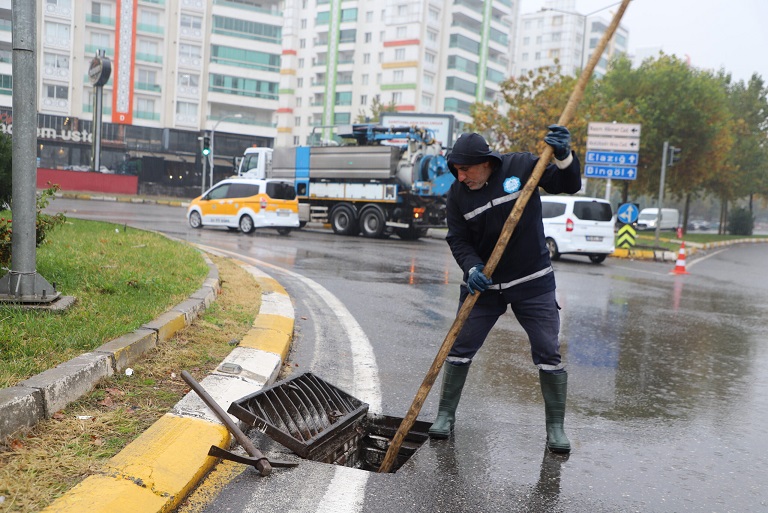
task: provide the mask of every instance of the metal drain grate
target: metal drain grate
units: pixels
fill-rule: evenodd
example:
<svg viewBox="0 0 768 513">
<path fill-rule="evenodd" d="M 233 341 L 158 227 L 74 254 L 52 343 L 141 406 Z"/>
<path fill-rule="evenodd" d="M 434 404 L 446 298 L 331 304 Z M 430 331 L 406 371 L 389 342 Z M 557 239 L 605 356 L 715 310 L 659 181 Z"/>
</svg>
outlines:
<svg viewBox="0 0 768 513">
<path fill-rule="evenodd" d="M 368 409 L 368 405 L 310 373 L 306 372 L 268 387 L 233 402 L 228 411 L 243 422 L 263 432 L 272 439 L 290 449 L 303 458 L 319 461 L 340 460 L 339 451 L 349 451 L 349 447 L 357 443 L 356 439 L 362 436 L 362 430 L 357 425 L 361 423 Z"/>
</svg>

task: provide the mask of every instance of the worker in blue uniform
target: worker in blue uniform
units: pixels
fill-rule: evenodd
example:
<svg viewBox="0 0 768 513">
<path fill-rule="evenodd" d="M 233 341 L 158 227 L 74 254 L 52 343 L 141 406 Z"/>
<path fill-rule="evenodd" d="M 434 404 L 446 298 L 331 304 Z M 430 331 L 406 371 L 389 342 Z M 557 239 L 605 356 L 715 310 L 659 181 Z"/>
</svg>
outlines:
<svg viewBox="0 0 768 513">
<path fill-rule="evenodd" d="M 559 337 L 560 324 L 555 278 L 544 236 L 541 202 L 538 189 L 532 194 L 492 275 L 483 274 L 484 266 L 490 257 L 509 215 L 540 157 L 528 152 L 499 153 L 490 149 L 485 139 L 477 133 L 465 133 L 459 137 L 448 157 L 448 167 L 456 179 L 448 194 L 447 205 L 448 243 L 456 261 L 464 273 L 460 291 L 460 306 L 469 294 L 480 294 L 445 361 L 438 414 L 429 432 L 431 438 L 447 438 L 454 428 L 456 411 L 472 360 L 496 322 L 509 306 L 528 336 L 534 365 L 538 368 L 545 408 L 547 447 L 551 452 L 570 453 L 570 443 L 563 429 L 567 388 L 567 374 L 561 359 Z M 538 185 L 550 194 L 574 194 L 581 189 L 580 162 L 570 146 L 570 132 L 563 126 L 551 125 L 544 141 L 553 148 L 554 161 L 546 166 Z"/>
</svg>

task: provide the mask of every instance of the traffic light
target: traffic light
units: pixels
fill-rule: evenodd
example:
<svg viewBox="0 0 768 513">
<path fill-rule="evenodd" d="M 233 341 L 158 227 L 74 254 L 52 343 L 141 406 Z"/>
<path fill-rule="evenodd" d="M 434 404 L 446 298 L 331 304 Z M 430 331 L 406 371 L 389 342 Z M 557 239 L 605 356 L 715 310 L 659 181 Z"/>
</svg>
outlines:
<svg viewBox="0 0 768 513">
<path fill-rule="evenodd" d="M 674 164 L 680 160 L 681 148 L 670 146 L 669 149 L 669 153 L 668 164 L 669 166 L 673 166 Z"/>
<path fill-rule="evenodd" d="M 202 154 L 203 156 L 207 156 L 211 153 L 210 142 L 210 137 L 206 135 L 206 136 L 203 137 L 202 144 Z"/>
</svg>

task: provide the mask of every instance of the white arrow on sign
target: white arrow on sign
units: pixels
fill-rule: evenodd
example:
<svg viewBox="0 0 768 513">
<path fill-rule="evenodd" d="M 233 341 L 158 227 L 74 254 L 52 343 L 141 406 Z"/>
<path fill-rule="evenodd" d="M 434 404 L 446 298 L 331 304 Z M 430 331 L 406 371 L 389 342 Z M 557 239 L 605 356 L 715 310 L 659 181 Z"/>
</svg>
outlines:
<svg viewBox="0 0 768 513">
<path fill-rule="evenodd" d="M 624 123 L 590 122 L 588 125 L 588 136 L 604 136 L 627 137 L 640 137 L 641 133 L 641 124 Z"/>
<path fill-rule="evenodd" d="M 601 150 L 638 151 L 640 146 L 639 137 L 635 138 L 627 137 L 599 137 L 587 136 L 587 148 L 593 150 Z"/>
</svg>

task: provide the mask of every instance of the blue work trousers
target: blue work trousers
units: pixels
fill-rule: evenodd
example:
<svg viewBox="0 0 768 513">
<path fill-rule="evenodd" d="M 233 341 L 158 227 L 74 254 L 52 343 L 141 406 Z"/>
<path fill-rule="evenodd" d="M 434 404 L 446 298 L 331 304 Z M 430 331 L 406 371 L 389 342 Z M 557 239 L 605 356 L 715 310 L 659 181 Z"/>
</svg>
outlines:
<svg viewBox="0 0 768 513">
<path fill-rule="evenodd" d="M 561 360 L 559 339 L 560 319 L 555 290 L 535 297 L 509 303 L 512 311 L 529 338 L 533 363 L 544 372 L 557 373 L 562 372 L 564 365 Z M 506 311 L 507 305 L 502 295 L 498 294 L 498 303 L 486 304 L 476 303 L 455 341 L 449 354 L 447 360 L 455 364 L 469 363 L 482 346 L 488 334 L 499 318 Z"/>
</svg>

